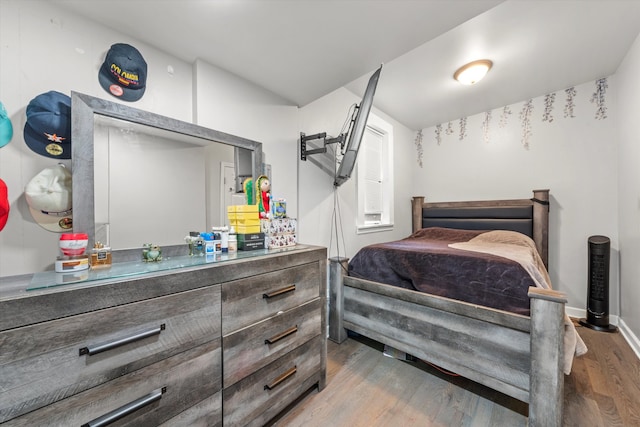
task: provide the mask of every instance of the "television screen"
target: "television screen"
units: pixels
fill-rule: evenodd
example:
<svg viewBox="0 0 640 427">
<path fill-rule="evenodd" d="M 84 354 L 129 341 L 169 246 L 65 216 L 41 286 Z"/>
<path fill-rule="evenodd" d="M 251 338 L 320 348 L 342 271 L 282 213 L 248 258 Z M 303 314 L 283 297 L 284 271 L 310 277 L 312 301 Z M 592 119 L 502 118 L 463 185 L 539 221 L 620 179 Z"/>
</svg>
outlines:
<svg viewBox="0 0 640 427">
<path fill-rule="evenodd" d="M 352 121 L 345 152 L 335 177 L 334 186 L 337 187 L 344 183 L 352 174 L 357 158 L 359 148 L 365 131 L 368 118 L 373 102 L 375 92 L 381 71 L 382 64 L 373 74 L 370 78 L 365 92 L 355 117 Z"/>
</svg>

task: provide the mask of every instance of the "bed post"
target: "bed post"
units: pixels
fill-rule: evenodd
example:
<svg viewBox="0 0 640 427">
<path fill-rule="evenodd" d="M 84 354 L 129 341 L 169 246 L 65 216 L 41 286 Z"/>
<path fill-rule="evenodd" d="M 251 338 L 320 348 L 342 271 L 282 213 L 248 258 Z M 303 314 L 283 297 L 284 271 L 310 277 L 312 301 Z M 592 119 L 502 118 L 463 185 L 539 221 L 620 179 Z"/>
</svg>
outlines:
<svg viewBox="0 0 640 427">
<path fill-rule="evenodd" d="M 564 337 L 565 305 L 567 301 L 564 293 L 534 287 L 530 287 L 528 293 L 531 302 L 530 309 L 531 326 L 530 335 L 531 361 L 530 371 L 529 420 L 529 426 L 562 426 L 563 418 L 564 378 L 563 373 L 564 357 Z"/>
<path fill-rule="evenodd" d="M 343 276 L 348 270 L 348 258 L 340 257 L 333 257 L 329 259 L 330 264 L 329 277 L 329 339 L 340 344 L 347 339 L 347 332 L 343 325 Z"/>
<path fill-rule="evenodd" d="M 533 213 L 534 220 L 533 225 L 533 239 L 536 243 L 536 246 L 546 268 L 548 269 L 548 242 L 549 220 L 549 189 L 543 189 L 541 190 L 533 190 Z"/>
<path fill-rule="evenodd" d="M 412 199 L 412 232 L 415 232 L 422 228 L 422 210 L 425 197 L 421 196 L 414 196 Z"/>
</svg>

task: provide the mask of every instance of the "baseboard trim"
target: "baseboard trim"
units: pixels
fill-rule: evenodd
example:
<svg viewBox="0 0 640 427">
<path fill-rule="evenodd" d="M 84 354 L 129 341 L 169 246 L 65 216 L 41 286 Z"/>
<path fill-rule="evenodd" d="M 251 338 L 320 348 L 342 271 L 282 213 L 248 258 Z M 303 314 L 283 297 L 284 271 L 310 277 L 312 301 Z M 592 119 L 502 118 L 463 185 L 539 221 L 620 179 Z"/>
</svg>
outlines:
<svg viewBox="0 0 640 427">
<path fill-rule="evenodd" d="M 610 324 L 617 326 L 620 332 L 623 336 L 634 352 L 637 358 L 640 360 L 640 340 L 629 328 L 624 321 L 617 316 L 610 314 L 609 319 Z M 565 307 L 565 311 L 568 316 L 574 318 L 586 318 L 586 310 L 573 307 Z"/>
</svg>

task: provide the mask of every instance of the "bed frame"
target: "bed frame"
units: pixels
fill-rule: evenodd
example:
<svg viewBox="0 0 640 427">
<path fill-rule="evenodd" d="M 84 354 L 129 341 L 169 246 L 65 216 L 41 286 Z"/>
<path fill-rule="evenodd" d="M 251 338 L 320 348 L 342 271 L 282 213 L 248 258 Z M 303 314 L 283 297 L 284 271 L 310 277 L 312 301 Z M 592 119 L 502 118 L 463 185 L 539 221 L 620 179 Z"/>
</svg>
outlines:
<svg viewBox="0 0 640 427">
<path fill-rule="evenodd" d="M 347 330 L 355 332 L 457 373 L 467 378 L 529 404 L 529 426 L 562 426 L 564 376 L 563 369 L 565 295 L 559 292 L 530 287 L 528 294 L 531 300 L 529 317 L 357 278 L 347 276 L 348 258 L 330 258 L 329 338 L 341 344 L 347 337 Z M 425 203 L 423 197 L 414 197 L 412 201 L 413 231 L 428 226 L 446 226 L 454 228 L 489 229 L 508 229 L 522 231 L 532 237 L 545 264 L 548 265 L 549 190 L 534 190 L 532 199 L 467 202 Z"/>
</svg>

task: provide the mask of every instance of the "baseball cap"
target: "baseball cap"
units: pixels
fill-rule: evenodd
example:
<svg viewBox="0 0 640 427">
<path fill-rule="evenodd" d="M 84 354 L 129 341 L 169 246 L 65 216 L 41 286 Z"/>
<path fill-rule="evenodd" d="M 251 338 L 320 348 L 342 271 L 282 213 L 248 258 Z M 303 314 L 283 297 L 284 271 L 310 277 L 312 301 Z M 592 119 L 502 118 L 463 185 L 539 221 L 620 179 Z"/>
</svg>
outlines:
<svg viewBox="0 0 640 427">
<path fill-rule="evenodd" d="M 61 232 L 69 231 L 72 227 L 72 176 L 68 169 L 62 165 L 56 165 L 56 166 L 45 168 L 30 180 L 25 189 L 25 196 L 32 216 L 37 223 L 44 228 L 50 231 Z"/>
<path fill-rule="evenodd" d="M 71 98 L 55 90 L 38 95 L 29 102 L 26 111 L 27 120 L 24 129 L 24 138 L 27 145 L 32 151 L 44 156 L 59 159 L 71 159 Z"/>
<path fill-rule="evenodd" d="M 13 129 L 12 124 L 9 118 L 6 110 L 1 101 L 0 104 L 0 147 L 1 147 L 7 144 L 11 141 L 13 134 Z"/>
<path fill-rule="evenodd" d="M 112 45 L 106 55 L 105 60 L 101 66 L 98 73 L 99 81 L 104 90 L 112 95 L 125 101 L 138 101 L 143 95 L 146 88 L 147 68 L 147 64 L 140 52 L 134 47 L 130 45 L 122 43 L 118 43 Z"/>
<path fill-rule="evenodd" d="M 8 198 L 8 190 L 5 182 L 0 178 L 0 232 L 4 228 L 8 219 L 10 208 L 10 204 Z"/>
</svg>

